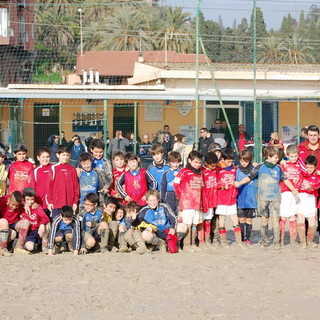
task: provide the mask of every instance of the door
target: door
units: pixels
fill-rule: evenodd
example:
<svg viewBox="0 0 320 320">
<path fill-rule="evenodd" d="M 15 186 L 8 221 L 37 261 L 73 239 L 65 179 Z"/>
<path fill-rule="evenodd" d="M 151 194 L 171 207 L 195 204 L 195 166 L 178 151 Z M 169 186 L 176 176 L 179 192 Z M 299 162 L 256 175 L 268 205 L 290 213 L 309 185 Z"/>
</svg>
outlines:
<svg viewBox="0 0 320 320">
<path fill-rule="evenodd" d="M 36 155 L 38 148 L 42 147 L 47 146 L 48 139 L 50 135 L 54 134 L 59 135 L 59 104 L 34 104 L 34 146 L 35 158 L 36 160 Z"/>
<path fill-rule="evenodd" d="M 114 137 L 117 130 L 122 130 L 123 136 L 126 137 L 128 133 L 133 132 L 134 132 L 134 104 L 114 104 L 113 126 L 113 130 L 114 130 L 112 137 Z M 109 132 L 109 137 L 111 137 L 111 135 Z"/>
</svg>

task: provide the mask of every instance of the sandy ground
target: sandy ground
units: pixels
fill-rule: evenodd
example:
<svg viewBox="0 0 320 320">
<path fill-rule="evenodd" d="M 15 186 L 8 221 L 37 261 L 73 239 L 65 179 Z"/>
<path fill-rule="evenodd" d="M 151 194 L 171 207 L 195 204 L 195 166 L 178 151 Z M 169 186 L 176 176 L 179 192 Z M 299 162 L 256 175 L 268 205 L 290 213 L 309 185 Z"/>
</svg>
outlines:
<svg viewBox="0 0 320 320">
<path fill-rule="evenodd" d="M 320 290 L 318 290 L 320 278 L 319 268 L 320 260 L 320 249 L 310 249 L 292 248 L 288 245 L 282 250 L 275 251 L 272 246 L 260 250 L 258 243 L 246 250 L 237 248 L 233 243 L 230 249 L 204 249 L 200 252 L 171 254 L 150 253 L 140 256 L 134 253 L 124 254 L 117 253 L 97 254 L 74 257 L 70 252 L 51 257 L 40 254 L 29 256 L 15 256 L 8 258 L 0 257 L 1 270 L 0 285 L 0 319 L 192 319 L 315 319 L 319 313 Z M 254 241 L 258 241 L 259 233 L 254 231 Z"/>
</svg>

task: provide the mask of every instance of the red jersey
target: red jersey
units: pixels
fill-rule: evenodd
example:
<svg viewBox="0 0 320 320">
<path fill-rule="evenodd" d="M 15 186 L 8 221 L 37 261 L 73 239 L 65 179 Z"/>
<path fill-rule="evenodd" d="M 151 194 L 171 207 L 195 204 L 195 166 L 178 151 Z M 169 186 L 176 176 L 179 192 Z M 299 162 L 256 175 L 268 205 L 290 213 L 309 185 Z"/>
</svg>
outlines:
<svg viewBox="0 0 320 320">
<path fill-rule="evenodd" d="M 187 167 L 180 170 L 174 180 L 174 188 L 176 195 L 179 200 L 179 211 L 191 209 L 196 210 L 201 210 L 201 197 L 203 182 L 202 175 L 194 172 L 189 168 Z"/>
<path fill-rule="evenodd" d="M 309 141 L 308 139 L 302 143 L 298 146 L 299 150 L 299 156 L 303 163 L 304 163 L 308 155 L 313 155 L 318 159 L 317 170 L 320 170 L 320 140 L 319 138 L 317 150 L 314 150 L 310 149 L 309 145 Z"/>
<path fill-rule="evenodd" d="M 293 185 L 296 190 L 299 190 L 302 180 L 302 170 L 300 165 L 298 161 L 296 163 L 286 162 L 287 163 L 281 165 L 282 170 L 283 169 L 285 176 Z M 283 181 L 280 181 L 280 184 L 281 192 L 284 192 L 291 191 L 284 183 Z"/>
<path fill-rule="evenodd" d="M 233 185 L 236 179 L 236 168 L 237 167 L 233 166 L 231 167 L 223 168 L 219 168 L 218 172 L 217 173 L 217 181 L 218 187 L 217 196 L 218 198 L 217 205 L 225 205 L 229 206 L 233 205 L 237 203 L 237 195 L 238 191 L 236 187 Z"/>
<path fill-rule="evenodd" d="M 59 163 L 51 166 L 52 174 L 51 179 L 49 182 L 49 187 L 47 196 L 49 204 L 53 204 L 55 209 L 60 208 L 66 205 L 71 206 L 74 204 L 78 204 L 80 192 L 78 178 L 75 168 L 68 164 L 63 164 Z"/>
<path fill-rule="evenodd" d="M 215 208 L 217 205 L 217 168 L 216 168 L 212 170 L 205 167 L 202 167 L 203 186 L 202 193 L 202 203 L 203 213 L 207 213 L 210 208 Z"/>
<path fill-rule="evenodd" d="M 112 173 L 113 177 L 113 181 L 109 189 L 109 192 L 110 196 L 117 198 L 119 198 L 120 195 L 117 189 L 116 188 L 116 184 L 121 175 L 125 172 L 125 167 L 121 169 L 123 170 L 119 170 L 118 168 L 113 168 Z"/>
<path fill-rule="evenodd" d="M 42 224 L 46 225 L 46 224 L 50 222 L 49 218 L 47 216 L 44 212 L 41 206 L 38 206 L 38 207 L 34 209 L 30 208 L 30 215 L 24 211 L 22 212 L 20 216 L 20 220 L 24 220 L 23 219 L 30 221 L 30 225 L 29 230 L 34 231 L 32 230 L 37 230 L 40 226 Z"/>
<path fill-rule="evenodd" d="M 9 168 L 8 175 L 9 185 L 8 194 L 10 194 L 14 191 L 18 191 L 22 192 L 25 187 L 30 187 L 35 188 L 35 183 L 33 169 L 34 169 L 33 164 L 26 160 L 24 161 L 15 161 Z"/>
<path fill-rule="evenodd" d="M 303 176 L 302 182 L 300 186 L 299 192 L 301 193 L 305 193 L 312 194 L 316 197 L 318 197 L 318 190 L 320 187 L 320 176 L 319 176 L 315 174 L 311 174 L 305 173 Z M 308 189 L 308 187 L 309 186 L 313 189 Z"/>
<path fill-rule="evenodd" d="M 17 208 L 13 210 L 8 206 L 9 197 L 11 196 L 7 195 L 0 198 L 0 218 L 3 218 L 7 220 L 9 225 L 18 222 L 20 215 L 23 211 L 22 205 Z"/>
<path fill-rule="evenodd" d="M 47 196 L 49 189 L 49 184 L 52 177 L 51 163 L 46 166 L 38 166 L 34 169 L 35 187 L 36 196 L 37 200 L 36 202 L 41 205 L 43 209 L 47 209 L 48 201 Z"/>
</svg>

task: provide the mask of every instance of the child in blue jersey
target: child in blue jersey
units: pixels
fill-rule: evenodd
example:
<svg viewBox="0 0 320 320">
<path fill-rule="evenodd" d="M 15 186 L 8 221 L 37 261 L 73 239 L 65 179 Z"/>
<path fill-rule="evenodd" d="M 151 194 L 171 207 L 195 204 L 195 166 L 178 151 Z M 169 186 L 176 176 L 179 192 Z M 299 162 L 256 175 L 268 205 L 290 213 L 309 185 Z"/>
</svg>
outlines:
<svg viewBox="0 0 320 320">
<path fill-rule="evenodd" d="M 80 213 L 79 218 L 81 225 L 82 240 L 80 252 L 81 254 L 85 254 L 96 245 L 96 244 L 101 238 L 101 248 L 107 247 L 108 239 L 106 239 L 108 226 L 106 222 L 102 221 L 103 215 L 101 211 L 97 209 L 99 201 L 99 196 L 95 193 L 90 193 L 85 196 L 84 201 L 84 205 L 85 213 L 83 214 Z"/>
<path fill-rule="evenodd" d="M 130 201 L 125 207 L 125 215 L 120 223 L 119 228 L 119 252 L 124 253 L 134 250 L 139 254 L 144 254 L 147 249 L 144 241 L 141 235 L 141 231 L 135 228 L 138 224 L 137 216 L 139 212 L 140 208 L 139 204 L 134 201 Z"/>
<path fill-rule="evenodd" d="M 103 203 L 103 199 L 104 195 L 108 194 L 109 187 L 111 186 L 113 180 L 112 173 L 112 168 L 111 164 L 109 160 L 104 158 L 104 152 L 105 146 L 104 142 L 100 139 L 93 139 L 90 145 L 90 149 L 92 153 L 93 159 L 92 163 L 92 167 L 100 174 L 102 174 L 98 176 L 101 177 L 101 183 L 103 187 L 100 191 L 100 203 Z"/>
<path fill-rule="evenodd" d="M 160 193 L 162 178 L 165 172 L 170 169 L 163 157 L 164 155 L 164 150 L 162 146 L 160 145 L 153 145 L 150 149 L 150 153 L 153 159 L 153 164 L 149 166 L 148 170 L 147 170 L 153 177 L 156 180 L 157 184 L 157 189 Z"/>
<path fill-rule="evenodd" d="M 80 165 L 77 169 L 77 173 L 79 178 L 80 189 L 80 193 L 79 212 L 81 213 L 84 209 L 84 202 L 85 198 L 89 193 L 93 193 L 98 194 L 98 190 L 99 190 L 103 187 L 100 182 L 99 175 L 96 170 L 92 168 L 92 158 L 91 153 L 85 152 L 80 155 L 79 160 Z"/>
<path fill-rule="evenodd" d="M 255 211 L 257 207 L 257 179 L 253 179 L 250 183 L 243 185 L 238 189 L 237 204 L 237 212 L 241 229 L 242 241 L 249 246 L 252 245 L 251 240 L 252 224 L 252 220 L 255 214 Z M 243 149 L 239 154 L 239 159 L 240 163 L 237 169 L 236 174 L 236 181 L 240 181 L 244 178 L 248 176 L 254 168 L 252 163 L 253 157 L 252 152 L 247 149 Z"/>
<path fill-rule="evenodd" d="M 283 181 L 286 186 L 291 190 L 294 195 L 298 195 L 298 191 L 293 186 L 291 182 L 286 178 L 282 169 L 277 163 L 279 159 L 279 154 L 278 149 L 272 146 L 269 146 L 264 149 L 264 158 L 263 162 L 255 167 L 248 176 L 239 181 L 237 181 L 233 184 L 238 187 L 251 181 L 258 178 L 258 213 L 262 216 L 261 223 L 261 247 L 267 247 L 269 243 L 268 236 L 268 230 L 269 218 L 271 218 L 273 223 L 274 239 L 274 248 L 277 250 L 281 249 L 280 240 L 280 227 L 279 223 L 280 213 L 280 201 L 281 197 L 280 188 L 280 181 Z"/>
<path fill-rule="evenodd" d="M 168 156 L 168 160 L 170 165 L 170 169 L 165 172 L 162 178 L 161 185 L 160 197 L 160 201 L 168 205 L 176 216 L 178 215 L 178 207 L 179 201 L 174 191 L 174 185 L 173 187 L 174 180 L 177 174 L 181 169 L 181 154 L 175 151 L 171 151 Z"/>
<path fill-rule="evenodd" d="M 60 251 L 63 241 L 66 241 L 68 244 L 69 250 L 73 252 L 74 255 L 78 255 L 80 244 L 81 237 L 80 232 L 80 224 L 78 218 L 73 215 L 73 208 L 69 206 L 63 206 L 60 213 L 53 221 L 50 232 L 49 238 L 48 251 L 48 255 L 53 255 L 53 248 L 55 244 L 55 254 L 60 253 Z"/>
<path fill-rule="evenodd" d="M 176 222 L 176 218 L 170 208 L 165 204 L 159 202 L 159 195 L 158 191 L 154 190 L 149 190 L 146 195 L 147 206 L 141 209 L 139 213 L 138 218 L 139 222 L 144 222 L 148 225 L 142 233 L 142 239 L 147 242 L 158 247 L 162 253 L 167 251 L 166 244 L 166 240 L 171 253 L 177 252 L 177 245 L 178 239 L 175 233 Z M 173 241 L 175 241 L 175 251 L 171 250 L 172 241 L 170 245 L 168 240 L 173 238 L 173 236 L 175 237 Z"/>
</svg>

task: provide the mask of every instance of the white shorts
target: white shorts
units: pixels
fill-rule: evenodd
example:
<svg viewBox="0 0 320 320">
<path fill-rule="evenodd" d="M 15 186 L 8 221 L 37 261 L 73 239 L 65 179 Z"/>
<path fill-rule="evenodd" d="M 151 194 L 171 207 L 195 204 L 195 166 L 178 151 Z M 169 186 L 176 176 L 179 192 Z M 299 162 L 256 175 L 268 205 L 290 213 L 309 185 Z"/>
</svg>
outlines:
<svg viewBox="0 0 320 320">
<path fill-rule="evenodd" d="M 228 216 L 233 215 L 237 215 L 237 208 L 236 204 L 232 205 L 229 205 L 231 206 L 225 205 L 218 205 L 216 211 L 216 215 L 223 215 Z"/>
<path fill-rule="evenodd" d="M 294 196 L 292 192 L 288 191 L 286 192 L 281 193 L 280 215 L 280 217 L 283 217 L 288 218 L 294 216 L 298 213 L 298 208 L 299 198 L 298 196 Z"/>
<path fill-rule="evenodd" d="M 300 192 L 299 196 L 298 213 L 305 216 L 307 218 L 312 218 L 316 216 L 317 209 L 316 208 L 316 198 L 313 194 L 301 193 Z"/>
<path fill-rule="evenodd" d="M 203 219 L 202 215 L 203 215 L 201 211 L 192 209 L 187 209 L 189 210 L 184 210 L 179 212 L 179 217 L 183 218 L 182 219 L 182 223 L 189 225 L 197 225 L 201 223 L 202 223 Z"/>
<path fill-rule="evenodd" d="M 213 208 L 209 208 L 207 213 L 203 213 L 203 220 L 210 220 L 212 219 L 214 214 L 213 212 Z"/>
</svg>

